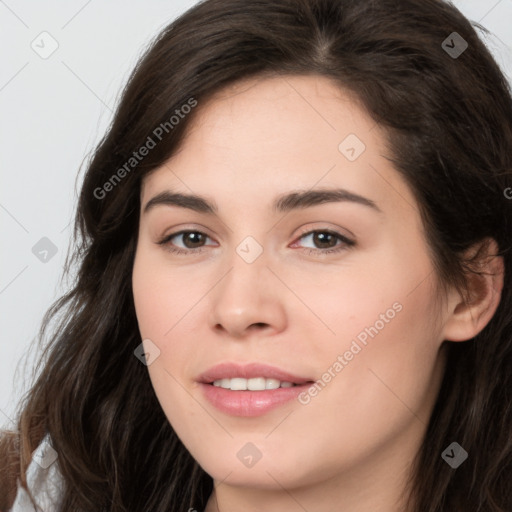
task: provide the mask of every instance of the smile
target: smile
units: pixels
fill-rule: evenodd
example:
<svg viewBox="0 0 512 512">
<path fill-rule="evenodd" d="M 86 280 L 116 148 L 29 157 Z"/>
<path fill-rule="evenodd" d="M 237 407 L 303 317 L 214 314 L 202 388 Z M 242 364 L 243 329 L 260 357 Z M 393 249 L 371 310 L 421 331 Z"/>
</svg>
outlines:
<svg viewBox="0 0 512 512">
<path fill-rule="evenodd" d="M 250 378 L 251 379 L 239 378 L 226 378 L 213 381 L 214 386 L 235 391 L 245 390 L 256 391 L 271 390 L 280 388 L 288 388 L 298 385 L 288 381 L 280 381 L 277 379 L 260 377 Z"/>
<path fill-rule="evenodd" d="M 314 383 L 314 379 L 298 376 L 273 366 L 257 363 L 244 364 L 234 363 L 221 363 L 211 368 L 199 376 L 197 380 L 202 390 L 204 398 L 218 410 L 231 416 L 250 417 L 260 416 L 291 401 Z"/>
</svg>

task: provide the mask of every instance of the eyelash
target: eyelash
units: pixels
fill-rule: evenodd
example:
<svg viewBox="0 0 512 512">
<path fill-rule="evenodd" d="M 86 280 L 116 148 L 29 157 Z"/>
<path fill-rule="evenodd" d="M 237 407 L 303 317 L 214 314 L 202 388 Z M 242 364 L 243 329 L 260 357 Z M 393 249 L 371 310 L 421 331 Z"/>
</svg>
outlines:
<svg viewBox="0 0 512 512">
<path fill-rule="evenodd" d="M 304 251 L 309 255 L 322 255 L 336 253 L 340 252 L 355 245 L 355 242 L 335 231 L 324 229 L 316 229 L 304 233 L 297 239 L 299 240 L 305 237 L 316 233 L 320 233 L 332 235 L 338 238 L 342 243 L 332 248 L 323 249 L 309 248 L 304 248 Z M 177 236 L 192 233 L 203 235 L 209 239 L 208 235 L 200 231 L 194 230 L 184 230 L 177 232 L 171 233 L 156 243 L 162 246 L 171 253 L 184 255 L 192 253 L 199 253 L 204 251 L 203 247 L 192 249 L 187 249 L 177 248 L 169 245 L 170 240 Z"/>
</svg>

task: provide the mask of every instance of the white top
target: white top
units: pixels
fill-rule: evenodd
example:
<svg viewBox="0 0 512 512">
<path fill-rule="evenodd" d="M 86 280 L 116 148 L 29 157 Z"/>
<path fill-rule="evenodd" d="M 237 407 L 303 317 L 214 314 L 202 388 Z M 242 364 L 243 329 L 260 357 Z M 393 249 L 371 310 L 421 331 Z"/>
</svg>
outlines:
<svg viewBox="0 0 512 512">
<path fill-rule="evenodd" d="M 58 455 L 51 445 L 49 434 L 46 434 L 41 443 L 32 454 L 32 459 L 27 469 L 27 485 L 31 492 L 35 500 L 43 512 L 58 512 L 61 502 L 64 487 L 63 483 L 63 479 L 58 466 Z M 16 498 L 12 508 L 6 512 L 36 512 L 25 490 L 21 486 L 18 478 L 18 488 Z"/>
</svg>

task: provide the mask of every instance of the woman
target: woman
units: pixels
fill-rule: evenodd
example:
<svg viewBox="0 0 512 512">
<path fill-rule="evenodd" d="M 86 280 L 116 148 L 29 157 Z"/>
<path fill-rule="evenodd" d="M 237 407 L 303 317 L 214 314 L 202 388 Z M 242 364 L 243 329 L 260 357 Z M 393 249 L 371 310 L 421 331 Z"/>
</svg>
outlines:
<svg viewBox="0 0 512 512">
<path fill-rule="evenodd" d="M 50 342 L 44 367 L 21 409 L 18 433 L 5 433 L 2 439 L 2 510 L 28 510 L 29 490 L 46 510 L 163 511 L 314 510 L 434 512 L 456 510 L 504 512 L 512 509 L 512 387 L 511 242 L 512 100 L 507 81 L 470 24 L 452 5 L 437 0 L 369 1 L 299 0 L 208 0 L 192 8 L 162 32 L 132 73 L 110 128 L 94 154 L 83 183 L 75 225 L 76 247 L 73 260 L 81 263 L 75 287 L 50 310 L 44 325 L 60 310 L 66 313 Z"/>
</svg>

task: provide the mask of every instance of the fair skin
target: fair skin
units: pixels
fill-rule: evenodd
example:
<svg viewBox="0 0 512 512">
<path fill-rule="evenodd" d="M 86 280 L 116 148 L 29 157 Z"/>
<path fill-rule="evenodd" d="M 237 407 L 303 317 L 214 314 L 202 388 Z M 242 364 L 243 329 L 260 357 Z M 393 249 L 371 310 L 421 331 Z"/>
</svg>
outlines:
<svg viewBox="0 0 512 512">
<path fill-rule="evenodd" d="M 147 370 L 164 413 L 186 447 L 216 484 L 205 511 L 330 512 L 406 512 L 400 499 L 413 457 L 419 448 L 439 390 L 445 363 L 444 340 L 464 341 L 478 333 L 491 318 L 499 301 L 500 283 L 489 277 L 470 308 L 453 289 L 441 300 L 417 205 L 410 189 L 387 159 L 382 129 L 347 94 L 323 76 L 290 76 L 245 81 L 225 89 L 204 105 L 200 103 L 181 150 L 144 179 L 141 194 L 141 216 L 133 275 L 133 293 L 142 340 L 149 339 L 161 352 Z M 196 378 L 207 369 L 220 362 L 265 363 L 317 382 L 330 368 L 332 380 L 305 404 L 294 399 L 258 416 L 243 417 L 220 411 L 206 399 Z M 295 191 L 341 188 L 363 197 L 377 207 L 352 201 L 327 202 L 282 213 L 271 210 L 276 197 Z M 159 204 L 144 212 L 147 201 L 166 190 L 202 196 L 217 205 L 217 214 L 198 212 L 180 206 Z M 331 370 L 365 328 L 377 325 L 377 333 L 351 358 L 345 357 L 341 372 Z M 355 134 L 367 148 L 352 162 L 337 147 L 350 134 Z M 249 264 L 236 247 L 250 235 L 264 251 Z M 249 468 L 236 455 L 249 442 L 256 446 L 262 458 Z M 314 230 L 335 232 L 356 243 L 350 246 L 335 237 L 330 240 L 305 234 Z M 177 235 L 162 246 L 156 242 L 183 229 L 195 235 Z M 165 249 L 172 246 L 190 252 L 176 255 Z M 258 246 L 245 246 L 249 253 Z M 341 251 L 326 253 L 332 247 Z"/>
</svg>

